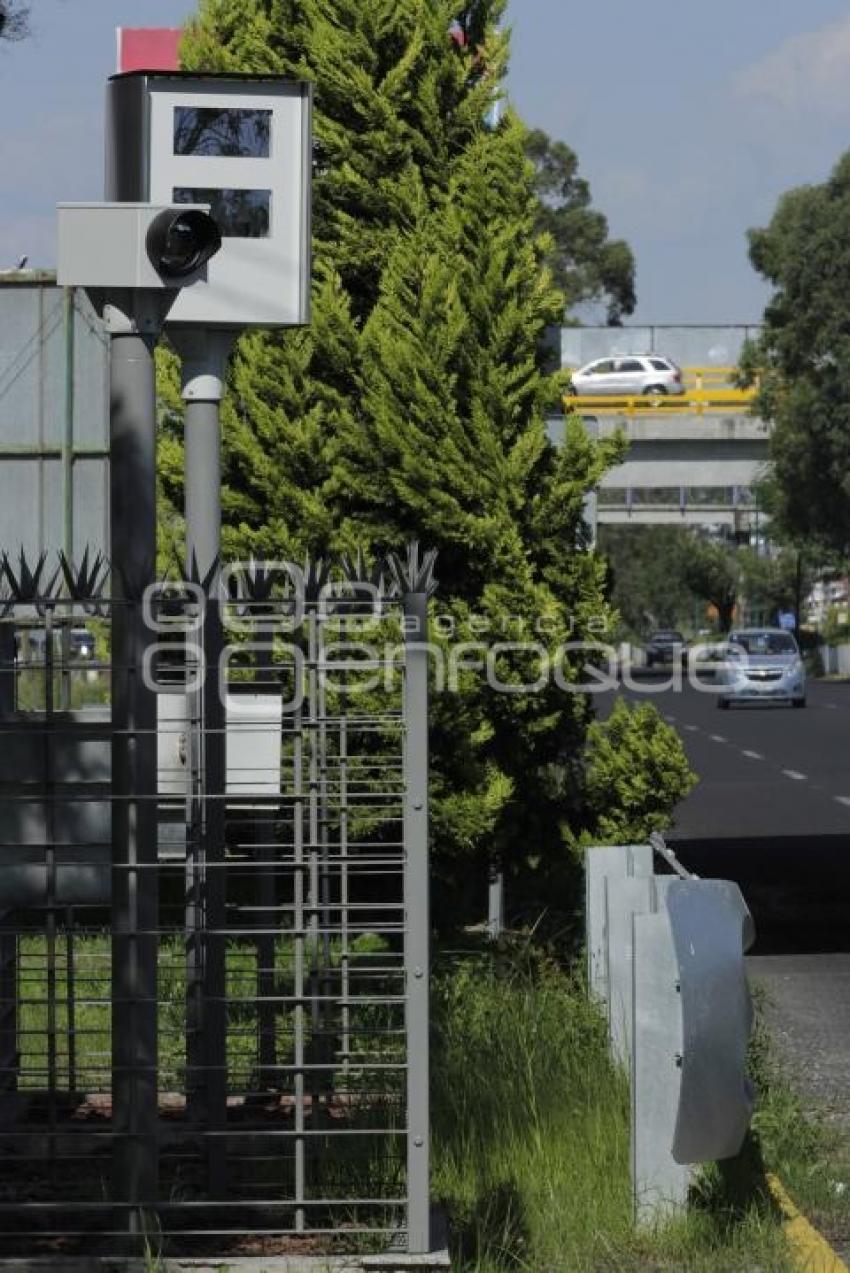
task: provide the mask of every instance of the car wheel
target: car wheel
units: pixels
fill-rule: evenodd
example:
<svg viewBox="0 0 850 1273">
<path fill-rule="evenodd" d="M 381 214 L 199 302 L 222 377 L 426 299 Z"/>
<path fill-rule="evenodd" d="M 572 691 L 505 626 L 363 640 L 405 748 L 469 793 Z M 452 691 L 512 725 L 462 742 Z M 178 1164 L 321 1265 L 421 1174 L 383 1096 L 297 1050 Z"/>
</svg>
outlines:
<svg viewBox="0 0 850 1273">
<path fill-rule="evenodd" d="M 717 702 L 717 707 L 722 710 L 728 710 L 730 706 L 729 700 L 722 697 L 718 697 Z"/>
<path fill-rule="evenodd" d="M 645 396 L 648 395 L 666 395 L 667 391 L 666 387 L 662 385 L 652 385 L 645 388 L 643 392 Z"/>
<path fill-rule="evenodd" d="M 806 698 L 804 697 L 792 699 L 792 707 L 796 709 L 801 709 L 806 707 Z"/>
</svg>

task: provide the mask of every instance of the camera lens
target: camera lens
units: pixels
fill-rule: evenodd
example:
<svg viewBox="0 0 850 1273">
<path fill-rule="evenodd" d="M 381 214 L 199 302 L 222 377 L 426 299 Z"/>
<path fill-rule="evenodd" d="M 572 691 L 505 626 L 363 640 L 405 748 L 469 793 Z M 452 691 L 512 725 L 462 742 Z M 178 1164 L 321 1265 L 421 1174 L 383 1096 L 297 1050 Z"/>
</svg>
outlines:
<svg viewBox="0 0 850 1273">
<path fill-rule="evenodd" d="M 196 210 L 188 210 L 180 213 L 163 212 L 152 221 L 147 234 L 146 243 L 149 258 L 160 275 L 165 279 L 179 280 L 187 277 L 199 270 L 221 247 L 221 234 L 215 221 L 206 213 Z"/>
</svg>

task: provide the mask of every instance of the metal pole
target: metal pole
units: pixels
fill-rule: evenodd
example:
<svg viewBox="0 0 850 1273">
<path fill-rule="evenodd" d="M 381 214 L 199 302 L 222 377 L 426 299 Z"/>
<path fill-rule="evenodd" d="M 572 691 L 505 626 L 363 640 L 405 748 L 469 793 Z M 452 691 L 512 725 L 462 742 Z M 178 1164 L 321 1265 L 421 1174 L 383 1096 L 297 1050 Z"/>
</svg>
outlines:
<svg viewBox="0 0 850 1273">
<path fill-rule="evenodd" d="M 430 1251 L 429 1130 L 429 986 L 430 940 L 428 806 L 428 640 L 427 592 L 410 592 L 404 596 L 405 639 L 404 762 L 405 791 L 404 800 L 404 885 L 406 924 L 405 949 L 407 1076 L 407 1128 L 408 1247 L 411 1254 Z"/>
<path fill-rule="evenodd" d="M 213 1134 L 225 1131 L 227 1114 L 225 874 L 226 706 L 219 691 L 218 673 L 223 641 L 218 581 L 221 546 L 221 442 L 220 409 L 227 363 L 235 332 L 176 328 L 169 334 L 182 359 L 182 394 L 186 403 L 185 448 L 186 572 L 207 585 L 207 607 L 202 637 L 206 666 L 202 689 L 192 705 L 191 715 L 197 722 L 196 750 L 201 776 L 197 844 L 187 839 L 188 917 L 204 928 L 200 933 L 189 927 L 187 986 L 202 986 L 202 1020 L 197 1020 L 198 1002 L 194 993 L 188 1002 L 187 1067 L 193 1075 L 200 1098 L 193 1111 Z M 226 1193 L 225 1137 L 214 1134 L 207 1138 L 209 1187 L 213 1197 Z"/>
<path fill-rule="evenodd" d="M 74 552 L 74 512 L 73 479 L 74 445 L 75 381 L 75 289 L 67 286 L 63 293 L 64 359 L 64 433 L 62 459 L 63 485 L 63 539 L 65 555 L 71 560 Z"/>
<path fill-rule="evenodd" d="M 145 1212 L 158 1198 L 157 1000 L 158 910 L 156 697 L 140 675 L 145 652 L 154 638 L 143 620 L 142 602 L 145 590 L 155 581 L 156 539 L 156 419 L 153 351 L 162 320 L 173 293 L 111 295 L 104 314 L 110 334 L 110 533 L 112 560 L 112 1126 L 114 1138 L 113 1181 L 115 1201 L 120 1204 L 115 1224 L 138 1236 L 140 1248 L 147 1232 Z"/>
<path fill-rule="evenodd" d="M 487 929 L 488 935 L 491 940 L 495 940 L 501 937 L 504 931 L 504 872 L 499 857 L 492 857 L 488 863 L 488 906 Z"/>
</svg>

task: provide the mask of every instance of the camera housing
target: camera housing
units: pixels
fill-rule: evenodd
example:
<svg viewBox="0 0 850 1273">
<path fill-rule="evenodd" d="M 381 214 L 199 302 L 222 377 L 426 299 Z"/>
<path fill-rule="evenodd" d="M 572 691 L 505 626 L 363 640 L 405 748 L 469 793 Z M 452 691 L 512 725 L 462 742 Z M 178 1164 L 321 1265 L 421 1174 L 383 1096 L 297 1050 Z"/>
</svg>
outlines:
<svg viewBox="0 0 850 1273">
<path fill-rule="evenodd" d="M 236 329 L 286 327 L 310 322 L 311 254 L 312 93 L 310 84 L 259 75 L 135 71 L 110 77 L 107 88 L 105 199 L 115 201 L 208 205 L 222 232 L 222 246 L 210 266 L 207 282 L 180 293 L 169 313 L 166 326 Z"/>
<path fill-rule="evenodd" d="M 206 279 L 208 262 L 221 247 L 220 229 L 210 215 L 208 206 L 88 203 L 58 204 L 58 260 L 57 281 L 62 286 L 172 290 L 196 285 Z"/>
</svg>

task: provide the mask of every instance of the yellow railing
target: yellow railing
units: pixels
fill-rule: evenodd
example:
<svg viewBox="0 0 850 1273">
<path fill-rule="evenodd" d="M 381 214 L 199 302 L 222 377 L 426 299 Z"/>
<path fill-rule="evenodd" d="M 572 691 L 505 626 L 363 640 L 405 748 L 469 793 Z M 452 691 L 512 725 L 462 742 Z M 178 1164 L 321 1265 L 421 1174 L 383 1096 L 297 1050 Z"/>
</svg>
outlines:
<svg viewBox="0 0 850 1273">
<path fill-rule="evenodd" d="M 729 367 L 692 367 L 682 369 L 686 393 L 678 395 L 648 394 L 638 396 L 596 395 L 564 395 L 564 410 L 633 417 L 646 414 L 683 415 L 727 414 L 746 414 L 757 392 L 757 386 L 741 389 L 732 387 L 731 381 L 736 369 Z"/>
</svg>

